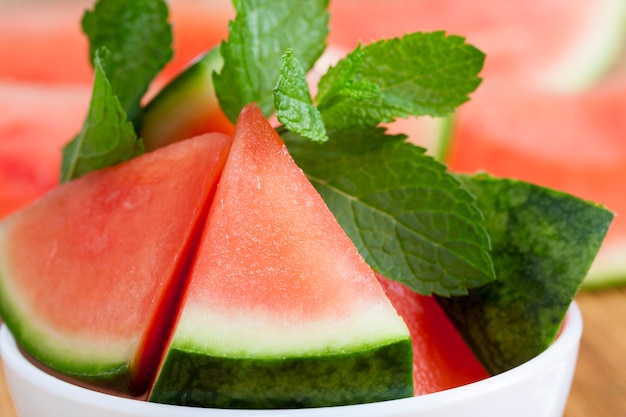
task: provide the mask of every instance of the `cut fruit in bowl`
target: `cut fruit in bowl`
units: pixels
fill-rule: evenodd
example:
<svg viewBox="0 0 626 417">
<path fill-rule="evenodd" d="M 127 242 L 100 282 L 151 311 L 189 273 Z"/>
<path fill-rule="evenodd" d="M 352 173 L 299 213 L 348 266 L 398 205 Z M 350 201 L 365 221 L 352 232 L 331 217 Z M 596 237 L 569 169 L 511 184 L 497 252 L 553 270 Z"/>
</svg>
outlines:
<svg viewBox="0 0 626 417">
<path fill-rule="evenodd" d="M 404 399 L 348 406 L 281 410 L 263 410 L 217 409 L 177 406 L 152 403 L 100 393 L 65 382 L 43 371 L 31 363 L 22 353 L 9 330 L 3 325 L 0 331 L 0 350 L 7 382 L 19 417 L 38 417 L 44 415 L 51 417 L 111 417 L 159 417 L 163 416 L 194 417 L 245 416 L 320 417 L 341 415 L 347 417 L 395 417 L 415 415 L 426 417 L 459 416 L 468 417 L 531 416 L 562 417 L 568 396 L 575 368 L 583 325 L 580 310 L 574 301 L 570 307 L 560 335 L 548 349 L 529 361 L 515 368 L 484 380 L 444 391 Z"/>
</svg>

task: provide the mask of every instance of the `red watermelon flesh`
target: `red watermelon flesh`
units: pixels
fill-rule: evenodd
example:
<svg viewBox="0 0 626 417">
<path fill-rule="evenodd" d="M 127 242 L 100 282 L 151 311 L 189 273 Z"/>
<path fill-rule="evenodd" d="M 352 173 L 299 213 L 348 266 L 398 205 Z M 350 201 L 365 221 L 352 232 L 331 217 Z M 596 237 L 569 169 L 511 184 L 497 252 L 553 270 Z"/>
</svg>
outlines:
<svg viewBox="0 0 626 417">
<path fill-rule="evenodd" d="M 350 294 L 373 296 L 383 293 L 372 272 L 303 173 L 294 163 L 279 137 L 255 106 L 247 106 L 243 111 L 237 124 L 233 146 L 219 186 L 215 204 L 210 213 L 202 246 L 192 272 L 192 277 L 187 293 L 187 304 L 198 303 L 218 309 L 242 308 L 251 304 L 272 311 L 276 304 L 283 306 L 285 313 L 295 314 L 304 321 L 335 308 L 338 316 L 346 315 L 351 307 Z M 336 274 L 344 274 L 341 265 L 352 265 L 355 288 L 336 287 Z M 330 252 L 336 252 L 336 259 L 327 259 Z M 247 274 L 257 274 L 247 280 Z"/>
<path fill-rule="evenodd" d="M 586 285 L 592 285 L 598 276 L 624 275 L 624 251 L 626 247 L 626 218 L 619 213 L 626 213 L 626 193 L 622 182 L 626 175 L 626 77 L 615 76 L 592 90 L 579 93 L 561 94 L 491 82 L 481 86 L 470 101 L 461 107 L 457 114 L 452 134 L 452 145 L 448 162 L 452 171 L 465 172 L 485 171 L 497 176 L 515 178 L 564 191 L 604 205 L 617 214 L 591 270 Z"/>
<path fill-rule="evenodd" d="M 413 346 L 413 374 L 415 395 L 420 395 L 442 391 L 486 379 L 489 375 L 474 355 L 434 297 L 424 296 L 414 292 L 402 284 L 378 275 L 379 280 L 393 305 L 408 326 Z"/>
<path fill-rule="evenodd" d="M 189 264 L 191 255 L 232 139 L 224 135 L 214 134 L 200 137 L 147 154 L 123 164 L 89 174 L 56 188 L 30 206 L 5 218 L 0 229 L 0 313 L 20 344 L 34 357 L 49 367 L 70 376 L 106 385 L 129 384 L 132 392 L 145 390 L 157 364 L 167 335 L 168 321 L 172 320 L 177 301 Z"/>
</svg>

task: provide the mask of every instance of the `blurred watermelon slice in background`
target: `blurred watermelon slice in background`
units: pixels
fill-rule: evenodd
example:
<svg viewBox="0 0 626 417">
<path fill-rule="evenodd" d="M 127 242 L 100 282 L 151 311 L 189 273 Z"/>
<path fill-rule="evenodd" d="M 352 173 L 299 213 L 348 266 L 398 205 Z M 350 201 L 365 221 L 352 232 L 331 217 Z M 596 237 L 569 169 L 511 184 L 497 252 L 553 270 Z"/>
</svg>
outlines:
<svg viewBox="0 0 626 417">
<path fill-rule="evenodd" d="M 400 36 L 406 32 L 444 30 L 448 33 L 462 36 L 487 54 L 483 75 L 486 80 L 505 78 L 512 84 L 537 85 L 551 90 L 568 91 L 585 89 L 608 70 L 623 47 L 626 34 L 626 3 L 622 0 L 534 0 L 523 2 L 512 0 L 481 0 L 477 1 L 455 0 L 331 0 L 331 43 L 353 48 L 360 41 L 365 43 L 384 37 Z"/>
</svg>

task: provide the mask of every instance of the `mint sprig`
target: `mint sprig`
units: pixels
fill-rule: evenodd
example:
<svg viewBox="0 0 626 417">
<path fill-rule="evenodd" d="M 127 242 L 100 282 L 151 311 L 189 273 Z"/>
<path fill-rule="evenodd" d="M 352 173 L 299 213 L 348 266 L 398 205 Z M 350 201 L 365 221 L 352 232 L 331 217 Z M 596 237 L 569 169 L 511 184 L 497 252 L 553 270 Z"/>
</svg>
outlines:
<svg viewBox="0 0 626 417">
<path fill-rule="evenodd" d="M 457 36 L 446 36 L 444 32 L 423 33 L 419 32 L 388 40 L 383 40 L 358 48 L 329 70 L 320 81 L 316 101 L 327 128 L 373 127 L 379 124 L 412 115 L 444 116 L 453 112 L 455 108 L 468 99 L 468 95 L 478 87 L 481 79 L 477 76 L 484 62 L 484 54 L 473 46 L 466 44 L 464 38 Z"/>
<path fill-rule="evenodd" d="M 274 112 L 274 104 L 273 91 L 279 77 L 280 60 L 287 49 L 291 48 L 306 72 L 310 69 L 325 49 L 329 16 L 327 9 L 329 0 L 309 0 L 304 4 L 297 1 L 273 0 L 239 0 L 235 2 L 237 14 L 235 19 L 229 24 L 229 39 L 221 44 L 221 51 L 224 61 L 223 70 L 214 76 L 215 89 L 223 111 L 234 122 L 245 105 L 255 102 L 267 117 Z"/>
<path fill-rule="evenodd" d="M 466 294 L 468 288 L 475 288 L 493 280 L 495 276 L 489 255 L 490 245 L 489 236 L 481 224 L 482 216 L 474 203 L 474 199 L 444 165 L 424 154 L 425 150 L 406 142 L 404 136 L 388 136 L 379 128 L 332 131 L 328 142 L 322 145 L 313 143 L 292 133 L 282 135 L 293 157 L 320 193 L 338 221 L 370 265 L 376 270 L 389 278 L 402 282 L 417 292 L 427 295 L 434 293 L 444 296 Z"/>
<path fill-rule="evenodd" d="M 63 150 L 60 179 L 64 182 L 101 168 L 125 161 L 143 153 L 143 145 L 136 132 L 140 129 L 142 112 L 141 101 L 150 84 L 172 56 L 172 33 L 168 18 L 167 4 L 162 0 L 98 0 L 93 9 L 85 12 L 82 22 L 83 31 L 89 37 L 91 61 L 95 71 L 94 84 L 89 113 L 80 134 L 71 141 Z"/>
<path fill-rule="evenodd" d="M 125 161 L 143 153 L 143 144 L 137 137 L 132 124 L 128 120 L 126 112 L 123 108 L 108 79 L 102 64 L 101 55 L 107 56 L 107 51 L 103 49 L 96 52 L 94 59 L 95 78 L 90 107 L 81 132 L 70 142 L 64 147 L 61 171 L 61 182 L 79 177 L 89 172 Z"/>
<path fill-rule="evenodd" d="M 113 0 L 99 0 L 93 10 L 87 10 L 83 17 L 82 27 L 90 42 L 90 55 L 93 61 L 96 51 L 105 46 L 110 52 L 102 63 L 113 89 L 131 121 L 135 122 L 140 115 L 140 103 L 150 84 L 173 55 L 172 48 L 172 33 L 168 18 L 168 10 L 166 2 L 162 0 L 135 0 L 131 1 Z"/>
<path fill-rule="evenodd" d="M 277 119 L 284 124 L 286 129 L 317 142 L 324 142 L 328 139 L 320 111 L 314 105 L 310 95 L 305 70 L 289 48 L 283 57 L 279 80 L 274 91 L 274 101 Z"/>
<path fill-rule="evenodd" d="M 288 71 L 283 67 L 282 75 L 274 91 L 278 120 L 288 132 L 282 135 L 293 157 L 320 193 L 335 216 L 371 267 L 387 277 L 404 283 L 415 291 L 426 295 L 435 294 L 445 296 L 466 294 L 468 289 L 479 287 L 495 279 L 491 258 L 489 236 L 481 224 L 482 217 L 472 197 L 443 165 L 424 155 L 425 150 L 406 143 L 403 136 L 389 137 L 377 125 L 399 117 L 428 115 L 441 116 L 451 114 L 481 82 L 478 74 L 484 62 L 484 54 L 457 36 L 447 36 L 442 32 L 411 34 L 358 47 L 321 77 L 315 104 L 309 100 L 309 90 L 297 65 L 287 56 Z M 322 146 L 304 141 L 303 137 L 315 140 L 314 131 L 321 135 L 326 130 L 330 140 Z"/>
</svg>

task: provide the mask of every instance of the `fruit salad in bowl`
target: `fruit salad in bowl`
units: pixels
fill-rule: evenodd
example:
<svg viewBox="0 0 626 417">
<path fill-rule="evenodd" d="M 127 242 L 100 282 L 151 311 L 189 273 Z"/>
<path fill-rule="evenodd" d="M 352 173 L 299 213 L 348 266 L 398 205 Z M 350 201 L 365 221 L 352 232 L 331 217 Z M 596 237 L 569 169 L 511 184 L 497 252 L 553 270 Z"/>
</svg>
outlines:
<svg viewBox="0 0 626 417">
<path fill-rule="evenodd" d="M 98 0 L 82 17 L 81 26 L 88 40 L 94 81 L 82 128 L 62 148 L 57 186 L 0 220 L 0 314 L 3 320 L 2 353 L 9 386 L 21 417 L 40 414 L 43 408 L 64 415 L 324 415 L 338 412 L 362 415 L 453 415 L 461 412 L 488 415 L 558 415 L 562 412 L 573 374 L 582 325 L 574 299 L 607 233 L 614 214 L 603 206 L 557 190 L 510 178 L 455 173 L 401 133 L 391 133 L 389 123 L 405 117 L 447 117 L 478 88 L 485 54 L 462 37 L 441 31 L 415 32 L 358 45 L 328 66 L 315 66 L 325 52 L 330 16 L 327 0 L 309 0 L 306 14 L 288 0 L 236 1 L 227 39 L 194 59 L 172 79 L 159 78 L 173 54 L 170 9 L 165 1 Z M 34 392 L 40 393 L 40 402 L 23 401 Z"/>
</svg>

